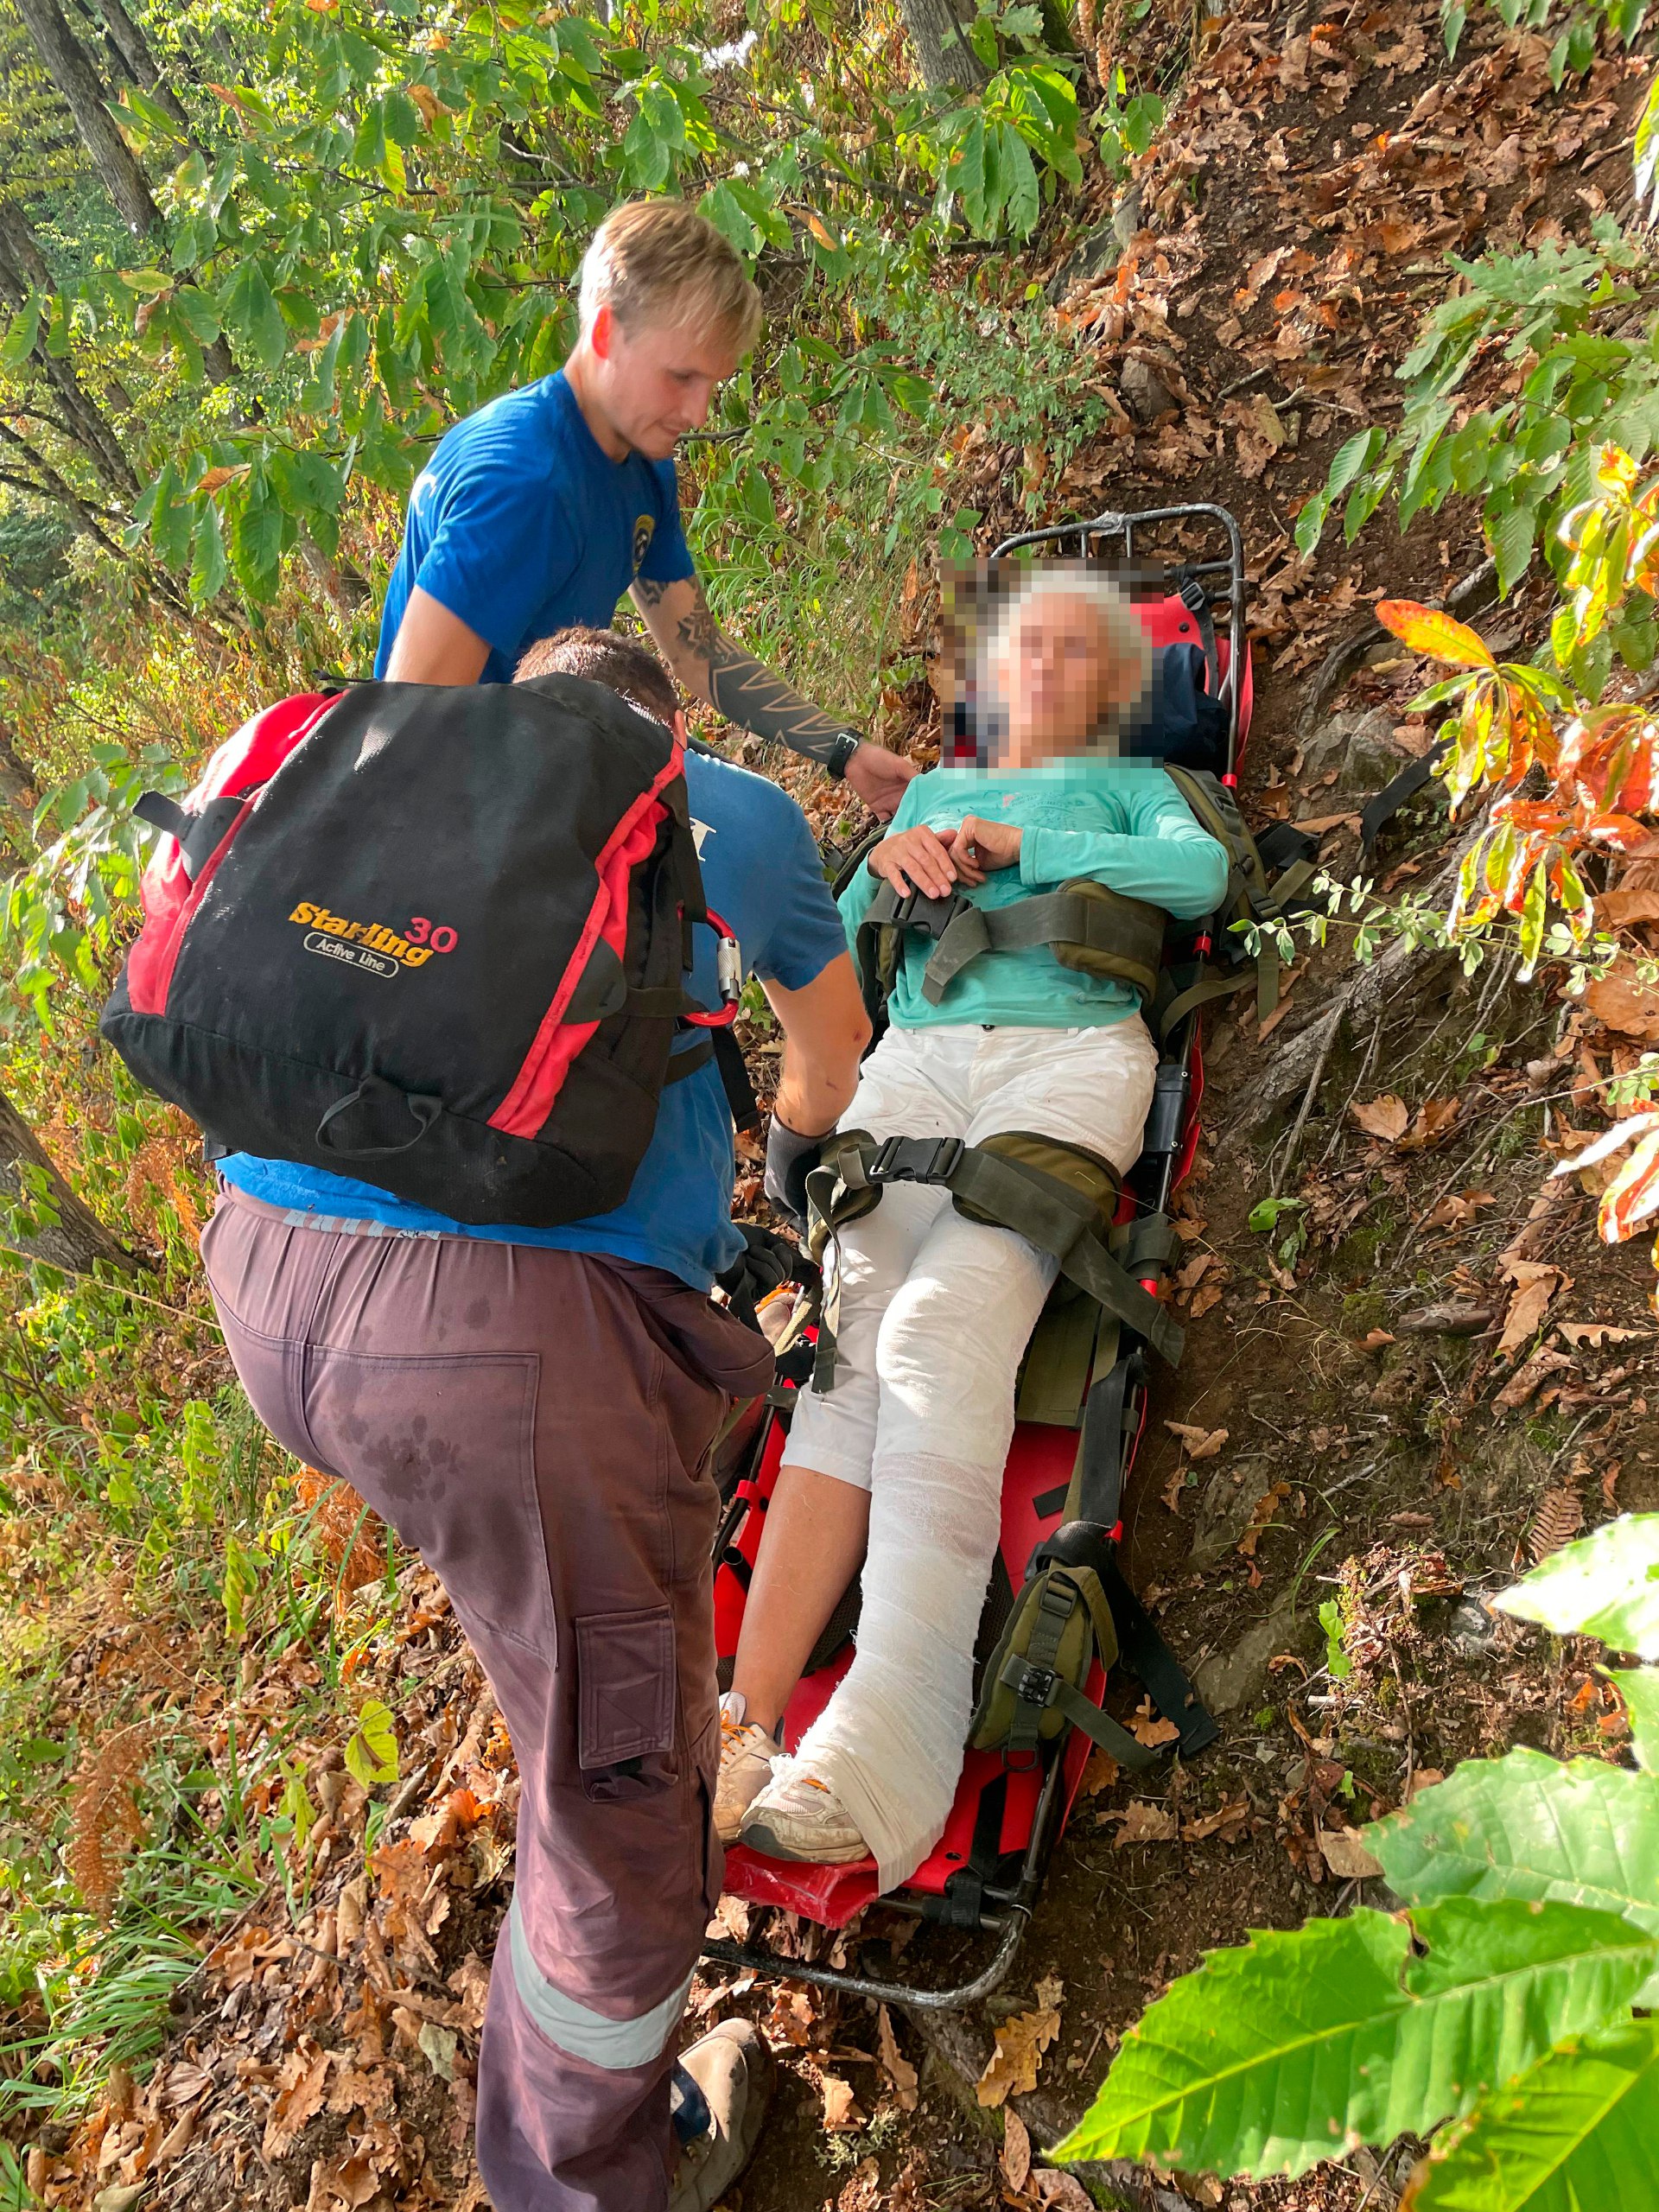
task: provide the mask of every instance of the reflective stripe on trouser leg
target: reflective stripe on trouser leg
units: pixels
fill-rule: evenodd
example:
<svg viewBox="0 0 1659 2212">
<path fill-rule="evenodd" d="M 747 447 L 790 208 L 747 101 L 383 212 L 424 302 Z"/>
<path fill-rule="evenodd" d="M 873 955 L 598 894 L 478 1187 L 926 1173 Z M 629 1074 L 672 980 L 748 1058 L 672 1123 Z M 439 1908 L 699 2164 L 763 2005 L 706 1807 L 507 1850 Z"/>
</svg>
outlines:
<svg viewBox="0 0 1659 2212">
<path fill-rule="evenodd" d="M 531 1954 L 515 1899 L 507 1914 L 511 1957 L 515 1990 L 536 2027 L 562 2050 L 608 2071 L 623 2071 L 647 2063 L 662 2054 L 682 2018 L 692 1977 L 690 1973 L 676 1990 L 646 2013 L 632 2018 L 617 2019 L 603 2015 L 560 1991 L 540 1969 Z"/>
</svg>

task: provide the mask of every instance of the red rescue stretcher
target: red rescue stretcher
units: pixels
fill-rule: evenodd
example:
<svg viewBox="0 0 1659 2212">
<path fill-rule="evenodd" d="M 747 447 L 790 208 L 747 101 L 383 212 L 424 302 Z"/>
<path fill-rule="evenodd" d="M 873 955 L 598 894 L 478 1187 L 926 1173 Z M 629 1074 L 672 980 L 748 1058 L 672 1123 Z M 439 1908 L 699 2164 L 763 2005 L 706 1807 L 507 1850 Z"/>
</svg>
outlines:
<svg viewBox="0 0 1659 2212">
<path fill-rule="evenodd" d="M 763 1943 L 709 1938 L 703 1956 L 733 1967 L 927 2009 L 952 2010 L 988 1995 L 1008 1971 L 1075 1797 L 1092 1745 L 1075 1726 L 1030 1758 L 969 1750 L 944 1836 L 907 1884 L 881 1899 L 884 1908 L 982 1938 L 989 1955 L 970 1977 L 944 1986 L 918 1986 L 818 1960 L 788 1957 Z M 1105 1389 L 1111 1402 L 1117 1492 L 1127 1477 L 1147 1415 L 1147 1357 L 1131 1330 L 1090 1306 L 1081 1348 L 1075 1296 L 1040 1319 L 1024 1364 L 1003 1491 L 1001 1542 L 979 1640 L 982 1658 L 993 1646 L 1036 1547 L 1058 1527 L 1078 1448 L 1085 1402 Z M 1233 516 L 1216 505 L 1118 513 L 1009 538 L 996 549 L 994 563 L 1039 548 L 1090 559 L 1116 543 L 1152 645 L 1198 645 L 1204 653 L 1205 692 L 1225 709 L 1225 735 L 1209 766 L 1228 787 L 1236 785 L 1252 707 L 1242 538 Z M 1164 1042 L 1141 1158 L 1125 1181 L 1116 1230 L 1127 1263 L 1148 1291 L 1166 1288 L 1169 1202 L 1192 1166 L 1204 1084 L 1199 1014 L 1196 1007 Z M 781 1361 L 779 1386 L 751 1411 L 722 1453 L 727 1499 L 716 1548 L 715 1619 L 722 1688 L 729 1682 L 749 1580 L 766 1531 L 766 1507 L 785 1452 L 791 1397 L 811 1370 L 810 1344 Z M 725 1892 L 755 1906 L 780 1907 L 830 1930 L 842 1929 L 879 1895 L 874 1862 L 820 1866 L 774 1860 L 739 1845 L 727 1852 Z M 1217 1732 L 1122 1576 L 1108 1590 L 1120 1646 L 1118 1665 L 1180 1729 L 1179 1751 L 1190 1757 Z M 856 1584 L 825 1630 L 783 1721 L 782 1738 L 791 1749 L 821 1712 L 851 1662 Z M 1164 955 L 1173 991 L 1181 990 L 1232 944 L 1213 944 L 1209 924 L 1171 926 Z M 1162 525 L 1196 525 L 1226 548 L 1206 558 L 1142 566 L 1135 549 Z M 1107 1684 L 1096 1664 L 1088 1694 L 1098 1701 Z"/>
</svg>

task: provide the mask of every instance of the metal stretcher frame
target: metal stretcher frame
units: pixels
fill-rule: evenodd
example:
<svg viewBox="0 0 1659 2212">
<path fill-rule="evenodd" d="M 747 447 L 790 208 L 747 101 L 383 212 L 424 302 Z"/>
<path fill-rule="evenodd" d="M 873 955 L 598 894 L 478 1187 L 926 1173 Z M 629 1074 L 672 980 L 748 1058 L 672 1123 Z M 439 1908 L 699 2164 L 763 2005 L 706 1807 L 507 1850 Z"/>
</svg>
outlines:
<svg viewBox="0 0 1659 2212">
<path fill-rule="evenodd" d="M 791 1958 L 761 1943 L 709 1937 L 702 1949 L 704 1960 L 760 1974 L 928 2011 L 955 2011 L 988 1996 L 1006 1979 L 1038 1900 L 1052 1852 L 1076 1793 L 1087 1741 L 1075 1727 L 1057 1740 L 1048 1755 L 1023 1853 L 1013 1879 L 982 1885 L 977 1932 L 996 1939 L 984 1964 L 973 1977 L 940 1988 L 884 1979 L 823 1962 Z M 1071 542 L 1086 558 L 1102 538 L 1121 538 L 1126 563 L 1133 557 L 1135 532 L 1160 523 L 1202 520 L 1225 536 L 1226 557 L 1172 565 L 1169 577 L 1176 597 L 1183 582 L 1224 575 L 1230 603 L 1226 664 L 1217 671 L 1228 715 L 1224 783 L 1234 786 L 1252 705 L 1251 674 L 1244 631 L 1246 590 L 1242 537 L 1236 519 L 1218 505 L 1199 503 L 1135 512 L 1108 512 L 1091 519 L 1013 536 L 995 547 L 993 561 L 1033 548 Z M 1199 1011 L 1195 1007 L 1160 1058 L 1143 1153 L 1126 1181 L 1138 1217 L 1162 1215 L 1190 1167 L 1198 1137 L 1198 1110 L 1203 1088 Z M 1147 1414 L 1146 1362 L 1141 1361 L 1128 1387 L 1122 1457 L 1123 1480 L 1132 1470 Z M 900 1890 L 878 1900 L 884 1910 L 963 1930 L 935 1898 Z M 1196 933 L 1192 952 L 1199 960 L 1211 950 L 1211 924 L 1202 924 Z M 715 1558 L 725 1555 L 734 1516 L 723 1515 Z M 1119 1354 L 1133 1354 L 1139 1342 L 1125 1331 Z M 1142 1287 L 1159 1294 L 1164 1286 L 1150 1274 Z M 766 1421 L 758 1433 L 762 1446 L 771 1426 Z"/>
</svg>

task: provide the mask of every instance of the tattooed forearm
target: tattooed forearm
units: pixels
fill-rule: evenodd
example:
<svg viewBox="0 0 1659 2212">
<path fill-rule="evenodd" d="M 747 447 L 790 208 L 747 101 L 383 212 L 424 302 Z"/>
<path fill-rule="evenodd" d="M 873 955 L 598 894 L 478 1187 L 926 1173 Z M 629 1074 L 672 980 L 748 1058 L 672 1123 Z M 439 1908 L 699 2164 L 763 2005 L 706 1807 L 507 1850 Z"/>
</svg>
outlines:
<svg viewBox="0 0 1659 2212">
<path fill-rule="evenodd" d="M 784 680 L 719 629 L 698 580 L 690 576 L 664 584 L 639 577 L 632 587 L 635 603 L 677 681 L 734 721 L 764 738 L 779 740 L 805 758 L 826 760 L 848 727 L 812 705 Z"/>
<path fill-rule="evenodd" d="M 679 621 L 677 626 L 677 641 L 685 655 L 708 665 L 711 671 L 715 664 L 716 649 L 721 641 L 719 629 L 700 591 L 696 603 Z"/>
<path fill-rule="evenodd" d="M 715 631 L 710 657 L 710 698 L 719 711 L 759 736 L 779 740 L 798 753 L 814 760 L 826 760 L 848 726 L 830 717 L 741 647 Z"/>
</svg>

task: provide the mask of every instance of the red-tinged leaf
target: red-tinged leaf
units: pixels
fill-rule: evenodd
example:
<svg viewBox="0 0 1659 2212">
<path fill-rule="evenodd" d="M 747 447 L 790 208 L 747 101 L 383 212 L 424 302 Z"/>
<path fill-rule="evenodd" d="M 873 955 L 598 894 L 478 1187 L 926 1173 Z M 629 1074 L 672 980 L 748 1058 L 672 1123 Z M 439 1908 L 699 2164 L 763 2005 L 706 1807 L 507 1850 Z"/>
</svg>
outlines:
<svg viewBox="0 0 1659 2212">
<path fill-rule="evenodd" d="M 1518 861 L 1524 869 L 1524 849 L 1519 847 L 1516 828 L 1512 819 L 1503 819 L 1496 828 L 1486 844 L 1483 860 L 1483 874 L 1486 886 L 1503 905 L 1508 903 L 1510 878 Z"/>
<path fill-rule="evenodd" d="M 1504 668 L 1504 690 L 1513 728 L 1510 780 L 1518 784 L 1535 760 L 1552 768 L 1556 766 L 1560 749 L 1553 722 L 1541 702 L 1528 685 L 1511 680 L 1510 669 Z"/>
<path fill-rule="evenodd" d="M 1630 454 L 1614 442 L 1609 442 L 1602 447 L 1595 471 L 1595 480 L 1605 491 L 1623 494 L 1627 499 L 1634 488 L 1638 473 L 1637 464 Z"/>
<path fill-rule="evenodd" d="M 1659 524 L 1649 522 L 1633 537 L 1627 569 L 1627 580 L 1630 588 L 1647 592 L 1650 596 L 1659 591 Z M 1638 512 L 1645 513 L 1648 503 L 1645 499 Z"/>
<path fill-rule="evenodd" d="M 1659 1128 L 1644 1135 L 1628 1160 L 1602 1196 L 1598 1224 L 1603 1239 L 1611 1243 L 1624 1241 L 1641 1225 L 1659 1212 Z"/>
<path fill-rule="evenodd" d="M 1519 945 L 1522 960 L 1521 981 L 1529 980 L 1541 954 L 1548 906 L 1548 889 L 1545 868 L 1541 861 L 1534 870 L 1525 893 L 1520 913 Z"/>
<path fill-rule="evenodd" d="M 1487 839 L 1483 837 L 1465 855 L 1460 866 L 1457 885 L 1449 915 L 1449 925 L 1452 930 L 1475 926 L 1489 918 L 1497 909 L 1497 894 L 1484 889 L 1478 904 L 1476 898 L 1477 891 L 1484 883 L 1482 860 Z"/>
<path fill-rule="evenodd" d="M 1449 806 L 1453 814 L 1479 780 L 1484 756 L 1485 721 L 1480 712 L 1480 692 L 1472 690 L 1466 699 L 1452 744 L 1440 772 L 1447 787 Z"/>
<path fill-rule="evenodd" d="M 1643 823 L 1621 812 L 1593 815 L 1586 826 L 1586 834 L 1599 843 L 1611 844 L 1623 850 L 1630 850 L 1643 843 L 1649 833 Z"/>
<path fill-rule="evenodd" d="M 1409 601 L 1390 600 L 1378 602 L 1375 609 L 1376 620 L 1411 649 L 1459 666 L 1493 670 L 1497 664 L 1491 652 L 1476 632 L 1451 616 Z"/>
</svg>

